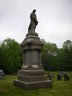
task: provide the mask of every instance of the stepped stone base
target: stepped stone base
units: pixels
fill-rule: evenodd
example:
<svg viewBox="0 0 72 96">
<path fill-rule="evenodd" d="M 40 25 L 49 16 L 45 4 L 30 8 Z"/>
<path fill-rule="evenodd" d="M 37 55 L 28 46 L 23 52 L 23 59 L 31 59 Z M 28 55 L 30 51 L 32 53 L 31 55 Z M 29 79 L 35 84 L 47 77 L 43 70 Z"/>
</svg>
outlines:
<svg viewBox="0 0 72 96">
<path fill-rule="evenodd" d="M 33 82 L 25 82 L 17 80 L 14 80 L 14 85 L 21 88 L 28 89 L 41 88 L 47 88 L 45 87 L 49 88 L 52 88 L 52 82 L 49 80 L 45 81 Z"/>
<path fill-rule="evenodd" d="M 23 89 L 28 89 L 41 88 L 45 87 L 52 88 L 52 81 L 47 79 L 47 75 L 46 75 L 44 70 L 20 70 L 18 73 L 18 80 L 14 80 L 14 85 L 18 87 L 25 88 Z"/>
</svg>

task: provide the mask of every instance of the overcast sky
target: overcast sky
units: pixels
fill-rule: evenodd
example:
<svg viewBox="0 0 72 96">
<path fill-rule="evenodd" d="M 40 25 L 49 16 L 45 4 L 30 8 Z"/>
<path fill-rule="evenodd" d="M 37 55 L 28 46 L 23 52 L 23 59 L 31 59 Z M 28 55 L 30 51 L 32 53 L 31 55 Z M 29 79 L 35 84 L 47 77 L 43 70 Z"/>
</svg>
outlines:
<svg viewBox="0 0 72 96">
<path fill-rule="evenodd" d="M 1 41 L 7 38 L 8 37 L 12 38 L 19 42 L 20 43 L 22 42 L 26 35 L 28 31 L 28 27 L 30 22 L 30 17 L 29 17 L 31 12 L 32 12 L 33 8 L 34 9 L 38 10 L 36 12 L 38 21 L 39 21 L 38 25 L 36 29 L 36 32 L 40 35 L 38 36 L 42 39 L 45 39 L 45 41 L 50 42 L 56 43 L 58 47 L 61 47 L 63 42 L 67 40 L 72 40 L 72 0 L 0 0 L 0 41 Z"/>
</svg>

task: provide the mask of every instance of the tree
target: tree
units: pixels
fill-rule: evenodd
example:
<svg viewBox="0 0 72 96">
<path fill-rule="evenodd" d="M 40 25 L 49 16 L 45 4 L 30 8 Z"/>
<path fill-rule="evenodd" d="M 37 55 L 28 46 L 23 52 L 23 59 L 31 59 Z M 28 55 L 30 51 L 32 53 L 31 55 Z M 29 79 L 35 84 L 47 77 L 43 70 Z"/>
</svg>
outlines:
<svg viewBox="0 0 72 96">
<path fill-rule="evenodd" d="M 63 52 L 64 56 L 63 61 L 63 66 L 61 66 L 65 69 L 63 70 L 72 70 L 72 41 L 68 40 L 64 42 L 63 45 Z"/>
<path fill-rule="evenodd" d="M 5 39 L 1 44 L 0 49 L 0 54 L 1 52 L 0 57 L 0 61 L 1 59 L 0 64 L 0 69 L 3 69 L 5 73 L 13 73 L 18 71 L 21 66 L 22 60 L 22 54 L 20 44 L 19 44 L 13 39 L 7 38 L 9 39 Z"/>
<path fill-rule="evenodd" d="M 44 67 L 44 69 L 48 70 L 52 70 L 57 69 L 57 61 L 56 63 L 57 59 L 57 55 L 58 51 L 57 47 L 55 43 L 49 43 L 51 42 L 46 43 L 45 41 L 42 51 L 42 63 Z M 43 41 L 44 43 L 44 40 Z"/>
</svg>

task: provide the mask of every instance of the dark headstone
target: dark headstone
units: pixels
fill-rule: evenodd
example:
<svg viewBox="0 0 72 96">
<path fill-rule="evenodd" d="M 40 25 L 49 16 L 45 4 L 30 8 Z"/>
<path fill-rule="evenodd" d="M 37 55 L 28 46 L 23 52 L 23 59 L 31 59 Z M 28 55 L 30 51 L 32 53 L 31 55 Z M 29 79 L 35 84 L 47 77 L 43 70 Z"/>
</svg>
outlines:
<svg viewBox="0 0 72 96">
<path fill-rule="evenodd" d="M 64 80 L 67 81 L 69 80 L 69 76 L 66 74 L 64 74 Z"/>
<path fill-rule="evenodd" d="M 60 74 L 57 75 L 57 80 L 62 80 L 62 75 Z"/>
</svg>

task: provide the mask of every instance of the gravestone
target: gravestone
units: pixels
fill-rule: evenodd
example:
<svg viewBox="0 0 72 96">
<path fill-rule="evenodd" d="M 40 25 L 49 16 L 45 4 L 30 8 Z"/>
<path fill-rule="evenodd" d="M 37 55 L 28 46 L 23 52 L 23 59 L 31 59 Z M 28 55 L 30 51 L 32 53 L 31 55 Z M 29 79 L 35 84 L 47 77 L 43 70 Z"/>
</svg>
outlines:
<svg viewBox="0 0 72 96">
<path fill-rule="evenodd" d="M 48 75 L 48 79 L 51 80 L 53 79 L 54 75 L 53 73 L 49 73 Z"/>
<path fill-rule="evenodd" d="M 0 79 L 1 79 L 5 78 L 5 74 L 4 74 L 3 70 L 0 70 Z"/>
<path fill-rule="evenodd" d="M 64 76 L 65 72 L 63 71 L 62 71 L 58 73 L 62 76 Z"/>
<path fill-rule="evenodd" d="M 62 80 L 62 75 L 60 74 L 57 75 L 57 80 Z"/>
<path fill-rule="evenodd" d="M 29 89 L 37 88 L 46 87 L 50 87 L 48 88 L 52 87 L 52 81 L 47 79 L 47 75 L 46 75 L 41 63 L 41 50 L 43 46 L 43 44 L 40 39 L 38 35 L 35 31 L 36 27 L 38 23 L 37 19 L 36 14 L 35 15 L 36 10 L 32 10 L 34 11 L 30 14 L 30 24 L 28 28 L 28 34 L 27 34 L 25 39 L 24 40 L 21 45 L 23 52 L 23 63 L 22 68 L 23 69 L 19 70 L 18 75 L 18 80 L 14 80 L 14 85 L 22 88 Z"/>
<path fill-rule="evenodd" d="M 69 81 L 69 76 L 66 74 L 64 74 L 64 79 L 65 81 Z"/>
</svg>

